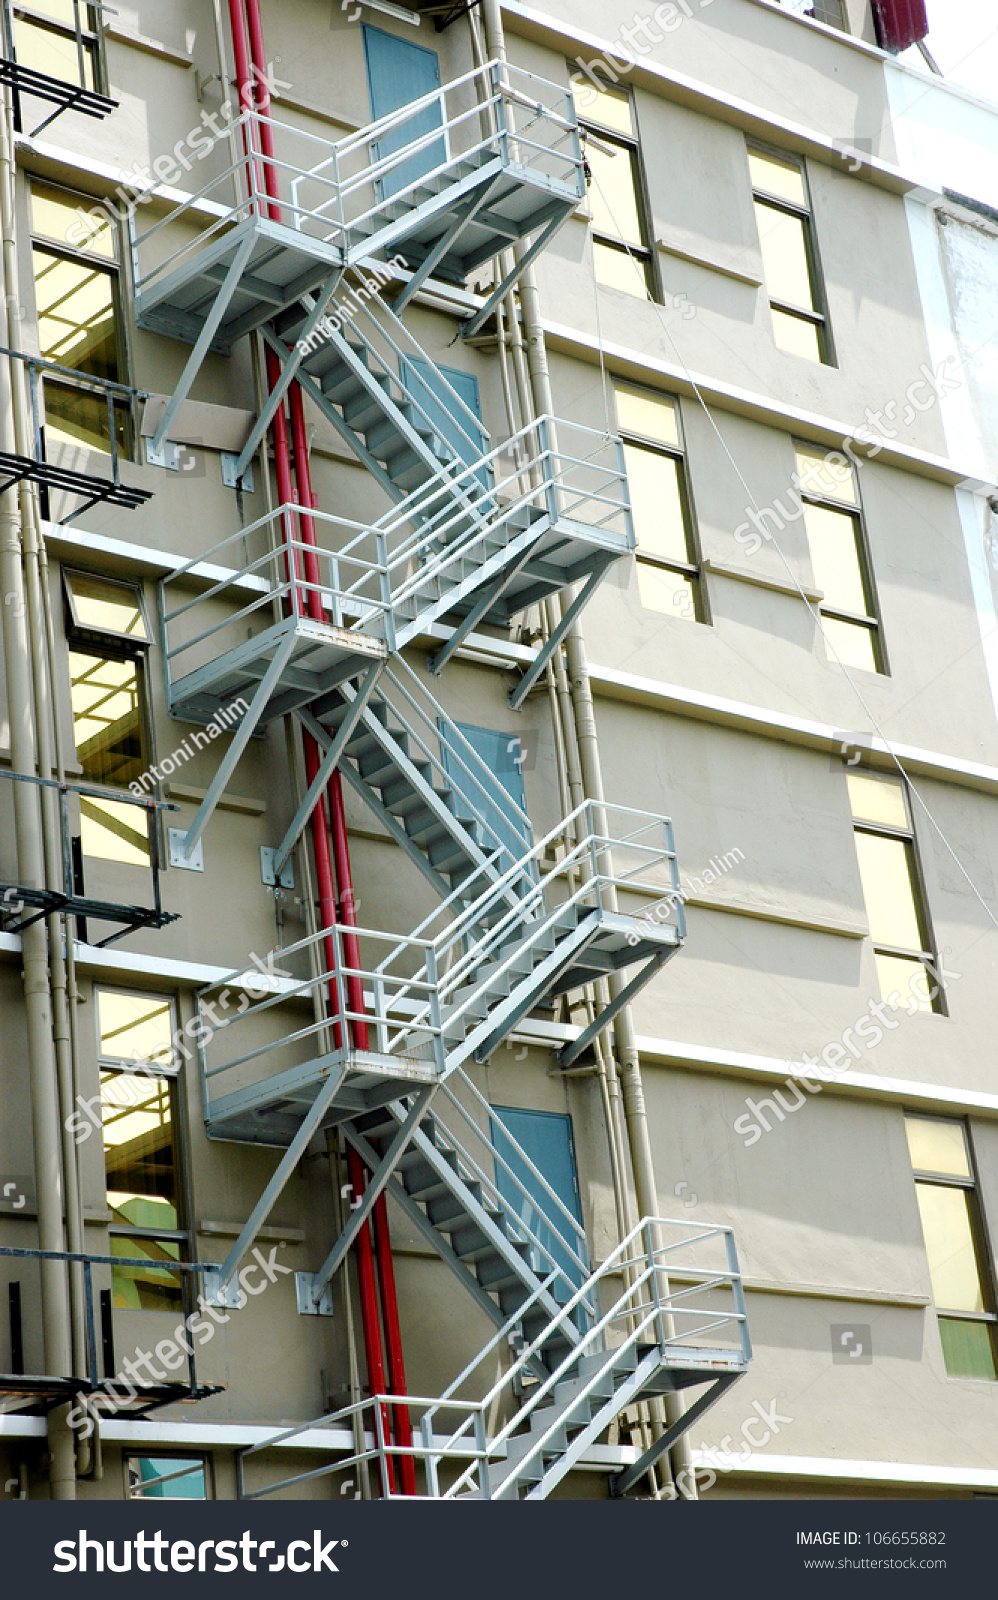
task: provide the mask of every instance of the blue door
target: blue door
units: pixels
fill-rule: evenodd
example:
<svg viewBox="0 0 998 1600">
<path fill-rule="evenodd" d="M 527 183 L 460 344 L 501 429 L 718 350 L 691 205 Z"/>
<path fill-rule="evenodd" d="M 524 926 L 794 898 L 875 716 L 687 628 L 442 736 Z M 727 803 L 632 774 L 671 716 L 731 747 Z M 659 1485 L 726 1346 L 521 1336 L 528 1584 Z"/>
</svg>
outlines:
<svg viewBox="0 0 998 1600">
<path fill-rule="evenodd" d="M 365 24 L 363 30 L 365 57 L 372 116 L 376 121 L 439 88 L 441 83 L 438 57 L 434 51 Z M 409 160 L 392 169 L 379 186 L 380 197 L 386 198 L 410 186 L 421 176 L 440 166 L 446 159 L 446 142 L 441 138 L 432 141 Z M 441 109 L 438 101 L 404 121 L 378 142 L 374 151 L 379 160 L 410 144 L 442 124 Z"/>
<path fill-rule="evenodd" d="M 514 1173 L 515 1178 L 496 1162 L 496 1184 L 505 1201 L 541 1241 L 576 1289 L 585 1280 L 581 1269 L 555 1237 L 550 1227 L 539 1219 L 538 1212 L 549 1220 L 582 1260 L 587 1261 L 584 1243 L 577 1243 L 573 1229 L 514 1148 L 504 1128 L 523 1150 L 577 1222 L 582 1223 L 571 1118 L 565 1115 L 495 1105 L 496 1116 L 490 1119 L 492 1142 Z M 551 1267 L 543 1261 L 538 1268 L 538 1275 L 544 1277 Z M 558 1298 L 567 1298 L 561 1290 Z"/>
<path fill-rule="evenodd" d="M 463 821 L 471 821 L 477 812 L 509 853 L 500 864 L 503 872 L 533 848 L 533 829 L 517 813 L 513 805 L 526 815 L 526 801 L 519 737 L 458 722 L 457 727 L 488 769 L 484 771 L 461 746 L 460 755 L 471 771 L 466 772 L 455 757 L 455 749 L 447 724 L 441 724 L 439 729 L 443 764 L 458 798 L 456 813 Z M 461 808 L 460 796 L 470 802 L 474 810 Z"/>
<path fill-rule="evenodd" d="M 429 422 L 462 461 L 470 466 L 488 451 L 489 441 L 482 422 L 478 382 L 475 376 L 460 370 L 436 366 L 419 357 L 406 357 L 401 364 L 402 382 L 426 415 Z M 453 389 L 478 423 L 457 407 L 447 384 Z M 479 476 L 485 487 L 489 469 L 484 469 Z"/>
</svg>

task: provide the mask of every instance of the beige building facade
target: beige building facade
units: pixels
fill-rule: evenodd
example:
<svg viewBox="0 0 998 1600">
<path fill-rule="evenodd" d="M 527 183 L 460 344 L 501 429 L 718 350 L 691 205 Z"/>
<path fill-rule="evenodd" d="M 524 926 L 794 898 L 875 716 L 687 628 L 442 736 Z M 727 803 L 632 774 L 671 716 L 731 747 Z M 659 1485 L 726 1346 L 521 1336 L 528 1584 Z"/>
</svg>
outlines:
<svg viewBox="0 0 998 1600">
<path fill-rule="evenodd" d="M 10 1316 L 0 1335 L 0 1454 L 8 1494 L 96 1499 L 488 1492 L 505 1497 L 971 1497 L 996 1493 L 998 1092 L 992 1067 L 998 735 L 994 562 L 994 108 L 893 58 L 865 0 L 806 9 L 769 0 L 693 0 L 625 18 L 615 5 L 339 6 L 314 0 L 91 7 L 14 7 L 4 264 L 10 375 L 5 377 L 2 827 L 0 1246 L 48 1255 L 0 1256 Z M 248 112 L 238 90 L 260 9 L 265 56 Z"/>
</svg>

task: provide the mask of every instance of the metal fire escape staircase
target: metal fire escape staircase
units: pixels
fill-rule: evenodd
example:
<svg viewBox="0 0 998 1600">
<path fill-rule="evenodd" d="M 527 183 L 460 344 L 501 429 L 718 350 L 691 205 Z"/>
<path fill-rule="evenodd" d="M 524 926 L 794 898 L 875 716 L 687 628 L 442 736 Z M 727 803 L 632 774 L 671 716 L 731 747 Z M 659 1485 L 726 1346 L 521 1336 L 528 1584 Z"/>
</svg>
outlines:
<svg viewBox="0 0 998 1600">
<path fill-rule="evenodd" d="M 286 505 L 174 571 L 160 586 L 169 707 L 181 719 L 204 723 L 238 699 L 244 715 L 185 840 L 192 850 L 253 730 L 292 712 L 318 743 L 322 763 L 274 855 L 275 877 L 295 846 L 335 767 L 436 893 L 439 902 L 410 936 L 333 925 L 281 951 L 273 975 L 233 972 L 225 984 L 254 998 L 239 1015 L 218 1019 L 204 990 L 200 1044 L 204 1117 L 210 1138 L 276 1147 L 283 1155 L 207 1295 L 228 1305 L 240 1263 L 315 1132 L 338 1125 L 371 1169 L 366 1192 L 321 1268 L 296 1276 L 300 1312 L 324 1311 L 331 1280 L 386 1188 L 493 1324 L 523 1350 L 514 1367 L 540 1383 L 584 1380 L 579 1404 L 601 1399 L 582 1430 L 591 1429 L 613 1399 L 659 1382 L 632 1340 L 634 1360 L 609 1353 L 583 1230 L 485 1101 L 465 1068 L 487 1059 L 525 1016 L 559 995 L 620 973 L 612 1001 L 560 1053 L 568 1066 L 682 944 L 684 929 L 677 862 L 669 821 L 620 807 L 583 805 L 542 840 L 400 650 L 441 622 L 453 630 L 428 666 L 436 674 L 473 627 L 507 624 L 513 611 L 578 583 L 561 624 L 510 697 L 519 706 L 609 565 L 634 547 L 621 441 L 543 417 L 498 448 L 398 315 L 428 274 L 462 280 L 471 267 L 531 234 L 519 271 L 583 194 L 577 123 L 564 92 L 491 64 L 335 146 L 274 126 L 311 144 L 311 166 L 278 159 L 283 221 L 272 220 L 256 144 L 213 185 L 241 173 L 248 199 L 172 254 L 158 224 L 138 241 L 139 321 L 195 346 L 153 443 L 162 446 L 206 354 L 260 327 L 283 372 L 236 469 L 242 472 L 294 378 L 386 493 L 390 509 L 371 525 L 310 511 L 319 549 L 301 538 L 301 508 Z M 323 321 L 349 268 L 393 251 L 407 263 L 394 304 L 357 301 L 347 328 Z M 664 1334 L 654 1368 L 673 1367 L 665 1386 L 704 1381 L 693 1358 L 672 1359 Z M 433 103 L 440 124 L 387 155 L 380 152 Z M 501 283 L 464 329 L 477 328 L 510 283 Z M 307 594 L 319 590 L 325 621 L 308 616 Z M 534 1493 L 551 1466 L 545 1435 Z M 140 266 L 154 235 L 160 260 Z M 555 1454 L 574 1460 L 560 1433 Z"/>
</svg>

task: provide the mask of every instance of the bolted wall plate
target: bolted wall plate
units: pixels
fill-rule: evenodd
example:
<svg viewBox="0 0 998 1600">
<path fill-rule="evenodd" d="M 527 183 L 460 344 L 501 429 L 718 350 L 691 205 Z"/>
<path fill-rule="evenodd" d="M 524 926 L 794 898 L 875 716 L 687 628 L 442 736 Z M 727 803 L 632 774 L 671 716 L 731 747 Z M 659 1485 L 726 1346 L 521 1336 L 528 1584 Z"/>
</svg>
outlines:
<svg viewBox="0 0 998 1600">
<path fill-rule="evenodd" d="M 203 1298 L 206 1305 L 230 1309 L 239 1309 L 241 1292 L 237 1274 L 233 1276 L 223 1290 L 220 1271 L 214 1270 L 203 1273 Z"/>
<path fill-rule="evenodd" d="M 315 1274 L 300 1271 L 295 1273 L 295 1282 L 298 1313 L 302 1315 L 316 1315 L 330 1317 L 334 1316 L 332 1281 L 324 1286 L 317 1305 L 313 1299 Z"/>
<path fill-rule="evenodd" d="M 223 484 L 232 489 L 240 488 L 240 480 L 237 479 L 235 470 L 238 464 L 239 458 L 237 454 L 224 451 L 220 453 L 222 477 Z M 253 464 L 251 460 L 247 465 L 241 481 L 242 491 L 254 494 L 255 488 Z"/>
<path fill-rule="evenodd" d="M 169 859 L 170 866 L 198 872 L 204 872 L 203 840 L 199 839 L 189 857 L 185 853 L 185 845 L 187 830 L 180 828 L 170 828 L 168 831 Z"/>
<path fill-rule="evenodd" d="M 146 441 L 146 458 L 147 464 L 178 473 L 180 468 L 179 453 L 180 446 L 175 441 L 166 440 L 160 450 L 153 449 L 151 440 Z"/>
<path fill-rule="evenodd" d="M 270 847 L 260 847 L 261 877 L 264 885 L 276 888 L 278 880 L 275 875 L 274 868 L 277 850 Z M 281 888 L 293 889 L 295 885 L 293 858 L 289 856 L 282 867 L 279 880 Z"/>
</svg>

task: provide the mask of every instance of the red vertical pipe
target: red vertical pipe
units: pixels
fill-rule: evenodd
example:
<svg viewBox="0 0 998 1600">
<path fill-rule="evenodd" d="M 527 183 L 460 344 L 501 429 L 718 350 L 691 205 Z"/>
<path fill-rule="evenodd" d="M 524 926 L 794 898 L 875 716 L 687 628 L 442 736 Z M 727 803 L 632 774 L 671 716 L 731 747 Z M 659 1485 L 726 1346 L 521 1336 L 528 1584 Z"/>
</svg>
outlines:
<svg viewBox="0 0 998 1600">
<path fill-rule="evenodd" d="M 376 1245 L 378 1278 L 380 1287 L 385 1346 L 390 1386 L 393 1393 L 399 1396 L 407 1395 L 406 1381 L 386 1199 L 382 1192 L 373 1207 L 373 1225 Z M 411 1422 L 408 1405 L 393 1406 L 395 1437 L 398 1446 L 409 1448 L 412 1444 Z M 399 1471 L 403 1493 L 409 1495 L 417 1494 L 415 1459 L 408 1454 L 399 1457 Z"/>
<path fill-rule="evenodd" d="M 373 1256 L 369 1225 L 365 1222 L 358 1235 L 356 1243 L 360 1305 L 367 1361 L 369 1387 L 372 1394 L 384 1394 L 387 1390 L 383 1363 Z M 347 1153 L 349 1174 L 355 1201 L 361 1198 L 366 1188 L 366 1174 L 360 1158 L 352 1146 L 348 1146 Z M 385 1481 L 382 1486 L 385 1493 L 394 1493 L 395 1483 L 393 1460 L 389 1454 L 386 1460 Z M 388 1406 L 381 1404 L 382 1430 L 386 1442 L 390 1441 Z"/>
<path fill-rule="evenodd" d="M 378 1273 L 392 1390 L 401 1396 L 406 1393 L 404 1363 L 386 1205 L 383 1194 L 374 1207 L 374 1225 L 378 1240 Z M 273 203 L 278 197 L 267 62 L 259 0 L 244 0 L 255 82 L 255 102 L 259 117 L 260 148 L 264 156 L 264 182 Z M 384 1392 L 385 1378 L 370 1232 L 366 1224 L 358 1235 L 357 1252 L 363 1330 L 371 1392 Z M 328 789 L 336 875 L 340 891 L 339 918 L 348 928 L 356 927 L 356 910 L 340 774 L 334 771 Z M 314 520 L 303 512 L 315 508 L 300 387 L 293 381 L 289 393 L 301 529 L 302 544 L 316 548 Z M 324 927 L 335 919 L 325 911 L 334 894 L 325 807 L 321 802 L 312 818 L 319 893 Z M 355 1047 L 365 1050 L 369 1047 L 368 1027 L 362 1019 L 364 1002 L 358 939 L 349 933 L 343 937 L 347 965 L 357 970 L 348 980 L 348 1004 L 355 1017 L 352 1028 Z M 294 502 L 286 421 L 282 404 L 274 420 L 274 449 L 281 503 L 288 506 Z M 305 550 L 306 605 L 309 616 L 322 621 L 318 558 Z M 363 1164 L 352 1147 L 348 1152 L 349 1170 L 356 1197 L 362 1195 L 365 1185 Z M 304 737 L 306 772 L 311 785 L 320 761 L 316 743 L 307 733 Z M 414 1458 L 404 1457 L 401 1466 L 403 1491 L 416 1494 Z M 411 1445 L 411 1427 L 407 1407 L 396 1412 L 399 1443 Z M 275 353 L 267 348 L 267 382 L 272 392 L 280 376 L 280 363 Z M 393 1461 L 388 1457 L 385 1491 L 394 1493 Z M 234 35 L 246 49 L 234 16 L 239 0 L 230 0 Z M 271 220 L 281 221 L 280 205 L 270 204 Z M 382 1425 L 388 1438 L 388 1408 L 383 1408 Z M 294 577 L 299 575 L 297 552 L 293 564 Z M 249 78 L 249 62 L 245 62 L 245 80 Z M 327 964 L 332 964 L 327 940 Z"/>
</svg>

